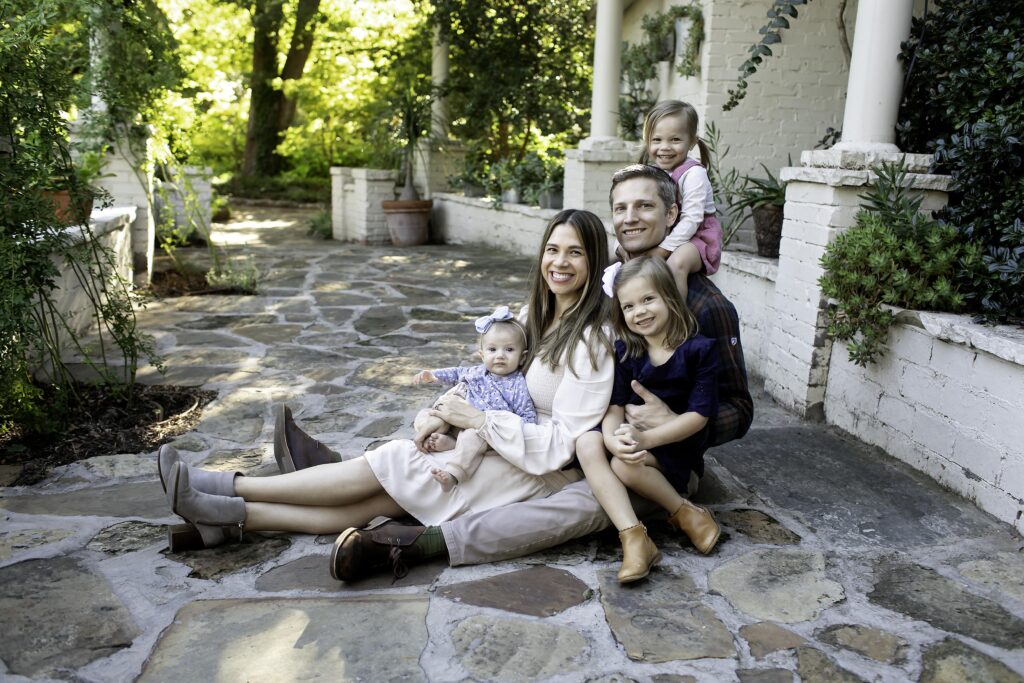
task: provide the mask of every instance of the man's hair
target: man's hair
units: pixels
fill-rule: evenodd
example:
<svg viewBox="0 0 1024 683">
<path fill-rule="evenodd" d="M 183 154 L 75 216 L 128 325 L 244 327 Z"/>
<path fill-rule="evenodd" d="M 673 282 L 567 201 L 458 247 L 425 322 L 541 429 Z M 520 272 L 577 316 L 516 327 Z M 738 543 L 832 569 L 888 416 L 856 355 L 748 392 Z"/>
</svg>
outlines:
<svg viewBox="0 0 1024 683">
<path fill-rule="evenodd" d="M 653 180 L 657 183 L 657 192 L 664 205 L 667 214 L 671 207 L 678 204 L 676 184 L 668 173 L 658 167 L 642 164 L 634 164 L 617 170 L 612 177 L 611 188 L 609 192 L 609 206 L 613 205 L 613 194 L 616 186 L 625 181 L 637 178 L 647 178 Z"/>
</svg>

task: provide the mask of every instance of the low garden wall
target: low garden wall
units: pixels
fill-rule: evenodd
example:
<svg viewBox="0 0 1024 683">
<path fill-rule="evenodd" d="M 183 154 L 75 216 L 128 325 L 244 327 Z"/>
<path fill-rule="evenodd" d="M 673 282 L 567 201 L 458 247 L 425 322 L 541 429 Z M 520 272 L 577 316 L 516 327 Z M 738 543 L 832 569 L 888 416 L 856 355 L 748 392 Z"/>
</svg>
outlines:
<svg viewBox="0 0 1024 683">
<path fill-rule="evenodd" d="M 491 199 L 469 198 L 461 194 L 435 193 L 431 232 L 431 241 L 454 244 L 485 244 L 528 256 L 534 256 L 538 251 L 540 241 L 547 223 L 559 211 L 552 209 L 544 209 L 518 204 L 504 204 L 500 210 L 495 210 Z"/>
<path fill-rule="evenodd" d="M 117 273 L 128 282 L 132 282 L 133 268 L 132 241 L 132 225 L 136 218 L 136 207 L 115 207 L 93 211 L 90 223 L 90 228 L 99 245 L 111 251 Z M 73 271 L 58 256 L 54 256 L 56 266 L 61 274 L 56 281 L 56 287 L 53 293 L 54 303 L 75 336 L 82 336 L 95 326 L 92 304 Z M 82 226 L 71 226 L 66 229 L 72 234 L 73 239 L 82 239 Z"/>
<path fill-rule="evenodd" d="M 884 357 L 864 369 L 850 362 L 844 345 L 833 345 L 826 392 L 825 411 L 828 422 L 884 450 L 976 503 L 980 507 L 1024 533 L 1024 332 L 1017 327 L 988 327 L 972 323 L 967 316 L 907 311 L 898 316 L 899 323 L 891 331 Z"/>
</svg>

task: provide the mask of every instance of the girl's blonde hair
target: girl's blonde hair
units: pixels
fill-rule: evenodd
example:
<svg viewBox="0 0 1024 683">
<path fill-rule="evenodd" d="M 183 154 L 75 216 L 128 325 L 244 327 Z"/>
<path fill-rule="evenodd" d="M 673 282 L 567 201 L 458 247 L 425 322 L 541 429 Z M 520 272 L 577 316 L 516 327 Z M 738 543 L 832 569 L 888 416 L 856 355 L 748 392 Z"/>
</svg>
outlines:
<svg viewBox="0 0 1024 683">
<path fill-rule="evenodd" d="M 625 344 L 624 358 L 642 358 L 647 352 L 647 343 L 644 337 L 630 330 L 626 325 L 625 318 L 617 298 L 619 289 L 624 283 L 639 277 L 647 278 L 656 292 L 665 302 L 669 312 L 669 317 L 665 335 L 666 348 L 674 349 L 698 333 L 699 327 L 697 321 L 680 294 L 672 274 L 664 260 L 658 257 L 644 256 L 628 261 L 622 265 L 613 282 L 613 293 L 616 299 L 612 308 L 612 320 L 614 329 L 617 335 Z"/>
<path fill-rule="evenodd" d="M 647 113 L 643 128 L 643 151 L 639 163 L 646 164 L 650 163 L 648 151 L 654 128 L 664 118 L 668 116 L 679 116 L 683 118 L 687 134 L 694 140 L 699 149 L 701 163 L 705 168 L 709 168 L 710 158 L 710 153 L 705 143 L 700 138 L 698 133 L 699 123 L 699 117 L 695 107 L 685 102 L 677 100 L 667 100 L 658 103 Z"/>
</svg>

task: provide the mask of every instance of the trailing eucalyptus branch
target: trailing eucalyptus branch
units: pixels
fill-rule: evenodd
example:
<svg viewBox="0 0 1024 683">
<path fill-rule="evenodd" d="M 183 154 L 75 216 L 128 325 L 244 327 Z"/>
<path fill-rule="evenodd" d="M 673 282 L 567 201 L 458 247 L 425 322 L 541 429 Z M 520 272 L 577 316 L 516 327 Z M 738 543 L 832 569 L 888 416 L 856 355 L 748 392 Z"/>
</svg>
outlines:
<svg viewBox="0 0 1024 683">
<path fill-rule="evenodd" d="M 723 106 L 723 111 L 730 111 L 745 97 L 748 84 L 747 79 L 755 73 L 765 57 L 774 55 L 770 46 L 781 43 L 781 30 L 790 28 L 790 23 L 788 17 L 797 18 L 798 14 L 796 6 L 807 4 L 808 0 L 773 0 L 773 4 L 766 14 L 769 22 L 758 30 L 762 37 L 760 41 L 749 47 L 750 57 L 740 65 L 738 81 L 735 88 L 728 91 L 729 99 Z"/>
</svg>

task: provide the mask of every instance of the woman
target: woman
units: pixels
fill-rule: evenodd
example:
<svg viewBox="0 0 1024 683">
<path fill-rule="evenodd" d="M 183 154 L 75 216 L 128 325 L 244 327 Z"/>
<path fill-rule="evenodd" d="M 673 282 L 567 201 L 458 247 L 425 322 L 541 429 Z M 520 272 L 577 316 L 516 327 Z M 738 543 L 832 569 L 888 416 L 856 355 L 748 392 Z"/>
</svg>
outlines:
<svg viewBox="0 0 1024 683">
<path fill-rule="evenodd" d="M 217 545 L 245 529 L 327 534 L 365 525 L 377 516 L 397 517 L 407 513 L 429 526 L 460 515 L 549 494 L 580 477 L 576 470 L 561 470 L 573 460 L 576 438 L 599 423 L 608 405 L 613 379 L 611 347 L 604 325 L 607 301 L 601 287 L 601 276 L 608 259 L 606 232 L 599 218 L 590 212 L 570 209 L 559 212 L 547 226 L 533 273 L 524 321 L 530 350 L 524 367 L 528 386 L 538 414 L 538 424 L 523 423 L 517 415 L 501 411 L 479 411 L 455 395 L 443 398 L 431 413 L 457 428 L 472 429 L 493 449 L 487 452 L 473 478 L 449 492 L 441 491 L 431 473 L 445 454 L 423 454 L 411 440 L 394 441 L 354 459 L 271 477 L 241 477 L 232 473 L 204 471 L 184 465 L 170 446 L 160 449 L 159 470 L 173 511 L 197 528 L 206 547 Z"/>
</svg>

